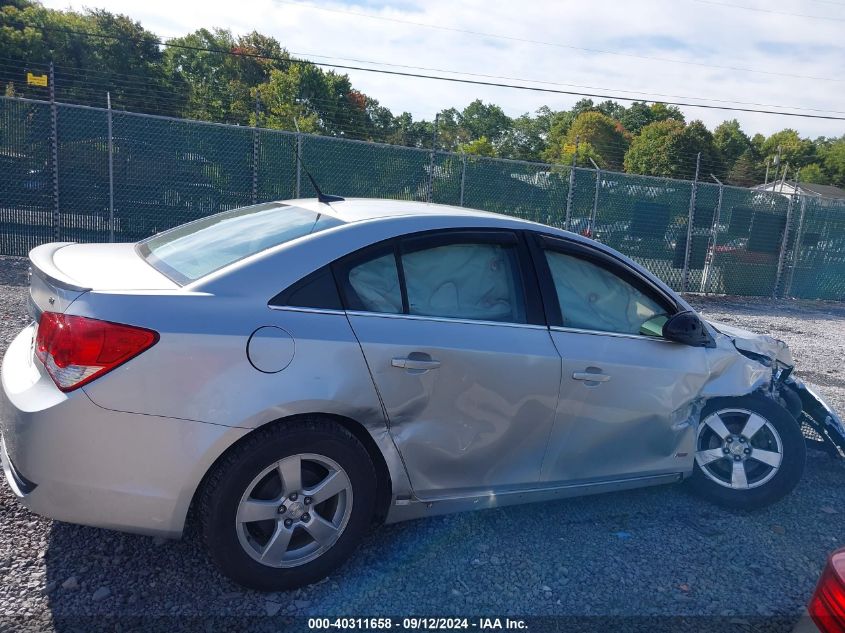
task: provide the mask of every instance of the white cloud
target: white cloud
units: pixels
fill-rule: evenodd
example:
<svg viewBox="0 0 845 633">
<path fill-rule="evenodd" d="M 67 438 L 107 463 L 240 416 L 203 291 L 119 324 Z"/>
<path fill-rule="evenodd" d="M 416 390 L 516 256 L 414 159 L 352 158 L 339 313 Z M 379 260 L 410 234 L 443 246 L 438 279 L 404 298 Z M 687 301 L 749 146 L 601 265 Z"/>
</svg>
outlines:
<svg viewBox="0 0 845 633">
<path fill-rule="evenodd" d="M 809 19 L 776 13 L 756 12 L 691 0 L 641 0 L 637 2 L 586 3 L 575 0 L 528 0 L 523 2 L 478 0 L 388 0 L 330 1 L 311 6 L 271 0 L 241 0 L 237 2 L 146 0 L 143 4 L 127 0 L 71 0 L 72 8 L 96 7 L 126 14 L 163 37 L 177 36 L 201 27 L 226 27 L 239 34 L 255 30 L 274 36 L 291 52 L 376 61 L 601 88 L 584 92 L 630 91 L 647 96 L 661 94 L 845 112 L 845 37 L 845 8 L 811 0 L 743 0 L 744 5 L 782 13 L 828 16 L 836 19 Z M 547 105 L 553 108 L 569 108 L 579 97 L 399 77 L 349 70 L 354 85 L 396 112 L 406 110 L 426 119 L 444 107 L 462 107 L 476 98 L 498 103 L 512 116 Z M 748 133 L 766 133 L 791 126 L 807 137 L 845 135 L 845 122 L 682 107 L 688 119 L 699 118 L 712 128 L 725 118 L 738 118 Z M 352 15 L 347 12 L 367 13 L 383 17 L 545 43 L 541 44 L 431 28 Z M 67 9 L 69 0 L 44 0 L 46 6 Z M 679 60 L 689 63 L 672 63 L 643 57 Z M 772 74 L 743 72 L 738 68 L 748 68 Z"/>
</svg>

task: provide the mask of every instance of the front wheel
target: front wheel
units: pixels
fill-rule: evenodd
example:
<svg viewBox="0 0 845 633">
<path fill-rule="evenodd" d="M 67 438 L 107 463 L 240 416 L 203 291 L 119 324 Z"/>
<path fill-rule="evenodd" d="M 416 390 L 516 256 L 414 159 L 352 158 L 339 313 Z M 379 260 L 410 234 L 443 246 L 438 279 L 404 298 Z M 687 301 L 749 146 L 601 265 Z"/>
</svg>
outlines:
<svg viewBox="0 0 845 633">
<path fill-rule="evenodd" d="M 316 418 L 296 421 L 257 431 L 238 446 L 212 472 L 203 491 L 200 508 L 204 540 L 214 562 L 230 578 L 248 587 L 268 591 L 288 589 L 312 583 L 323 578 L 351 554 L 370 524 L 375 504 L 376 475 L 367 451 L 351 433 L 329 421 Z"/>
<path fill-rule="evenodd" d="M 798 424 L 788 411 L 775 402 L 763 396 L 754 395 L 735 398 L 720 398 L 709 401 L 703 411 L 697 433 L 694 471 L 690 483 L 693 490 L 715 503 L 732 508 L 753 509 L 764 507 L 781 499 L 794 489 L 803 474 L 806 449 L 804 439 Z"/>
</svg>

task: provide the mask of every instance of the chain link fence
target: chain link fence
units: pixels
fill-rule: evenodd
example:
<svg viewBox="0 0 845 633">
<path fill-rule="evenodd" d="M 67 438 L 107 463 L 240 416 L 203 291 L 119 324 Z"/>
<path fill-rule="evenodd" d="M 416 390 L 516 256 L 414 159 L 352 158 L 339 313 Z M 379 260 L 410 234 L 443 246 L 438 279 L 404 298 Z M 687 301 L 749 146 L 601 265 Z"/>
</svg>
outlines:
<svg viewBox="0 0 845 633">
<path fill-rule="evenodd" d="M 404 199 L 465 206 L 512 215 L 588 235 L 630 256 L 680 291 L 845 300 L 845 200 L 795 196 L 697 181 L 676 180 L 573 167 L 488 158 L 258 128 L 201 122 L 68 104 L 0 97 L 0 254 L 25 255 L 33 247 L 49 241 L 128 242 L 219 211 L 264 201 L 314 196 L 315 192 L 302 166 L 311 172 L 325 192 L 344 196 Z"/>
</svg>

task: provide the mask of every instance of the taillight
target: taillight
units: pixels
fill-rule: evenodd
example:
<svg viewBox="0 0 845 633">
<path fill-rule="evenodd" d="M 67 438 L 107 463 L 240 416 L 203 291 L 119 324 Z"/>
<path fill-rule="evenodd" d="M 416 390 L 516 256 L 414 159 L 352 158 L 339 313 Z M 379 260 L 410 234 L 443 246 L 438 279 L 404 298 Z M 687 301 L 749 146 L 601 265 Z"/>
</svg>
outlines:
<svg viewBox="0 0 845 633">
<path fill-rule="evenodd" d="M 845 549 L 832 553 L 824 570 L 808 607 L 809 613 L 818 628 L 824 633 L 845 633 Z"/>
<path fill-rule="evenodd" d="M 83 317 L 44 311 L 40 318 L 36 340 L 35 352 L 58 387 L 65 392 L 75 389 L 110 371 L 146 350 L 158 341 L 158 334 L 152 330 Z"/>
</svg>

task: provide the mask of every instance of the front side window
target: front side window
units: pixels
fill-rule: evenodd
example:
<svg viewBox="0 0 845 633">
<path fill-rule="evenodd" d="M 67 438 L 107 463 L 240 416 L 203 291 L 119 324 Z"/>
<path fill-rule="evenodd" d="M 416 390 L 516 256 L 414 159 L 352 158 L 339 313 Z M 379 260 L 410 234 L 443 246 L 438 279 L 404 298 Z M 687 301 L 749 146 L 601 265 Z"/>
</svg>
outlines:
<svg viewBox="0 0 845 633">
<path fill-rule="evenodd" d="M 414 315 L 521 323 L 526 322 L 524 293 L 521 282 L 516 245 L 495 243 L 457 243 L 405 252 L 404 248 L 401 257 L 407 291 L 409 313 Z"/>
<path fill-rule="evenodd" d="M 137 250 L 144 259 L 163 274 L 181 284 L 189 283 L 233 263 L 267 249 L 301 237 L 343 224 L 338 218 L 309 210 L 280 203 L 267 203 L 223 212 L 164 232 L 138 243 Z"/>
<path fill-rule="evenodd" d="M 545 253 L 561 310 L 563 327 L 602 331 L 626 334 L 659 335 L 667 311 L 665 307 L 611 271 L 584 259 L 548 249 Z"/>
</svg>

